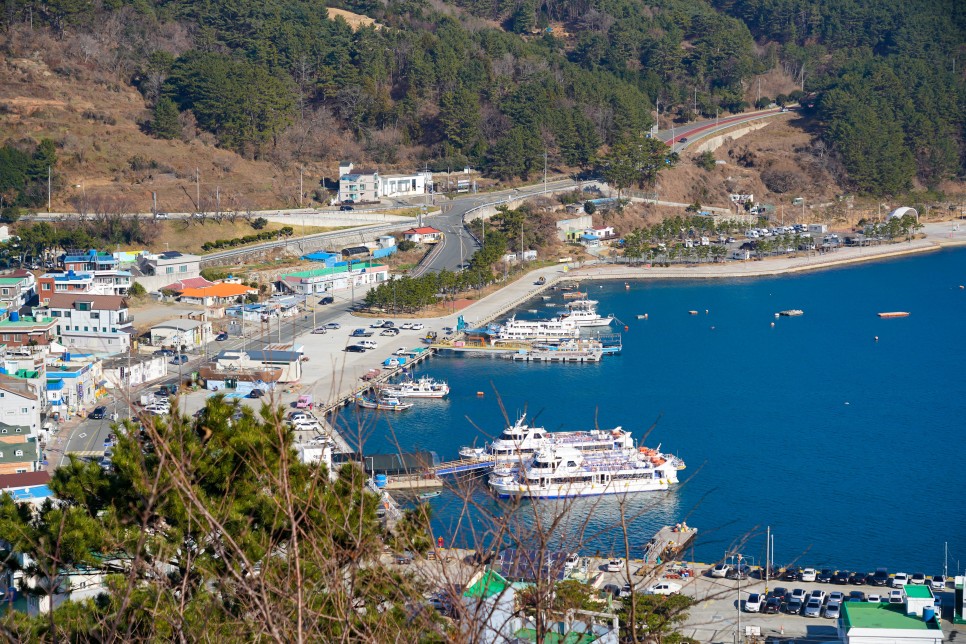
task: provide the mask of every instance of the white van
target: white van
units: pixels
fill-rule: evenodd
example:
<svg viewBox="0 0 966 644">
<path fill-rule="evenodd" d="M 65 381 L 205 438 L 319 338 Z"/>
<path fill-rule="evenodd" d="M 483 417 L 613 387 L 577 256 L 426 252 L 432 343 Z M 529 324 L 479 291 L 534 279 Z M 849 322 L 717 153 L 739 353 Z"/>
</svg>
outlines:
<svg viewBox="0 0 966 644">
<path fill-rule="evenodd" d="M 363 340 L 357 343 L 367 349 L 374 349 L 378 347 L 377 343 L 371 340 Z"/>
</svg>

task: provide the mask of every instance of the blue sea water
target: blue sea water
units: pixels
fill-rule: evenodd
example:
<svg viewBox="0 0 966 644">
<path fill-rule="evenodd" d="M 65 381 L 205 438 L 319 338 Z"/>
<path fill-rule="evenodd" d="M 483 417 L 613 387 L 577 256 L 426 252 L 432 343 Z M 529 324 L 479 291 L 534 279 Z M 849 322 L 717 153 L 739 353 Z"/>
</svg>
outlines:
<svg viewBox="0 0 966 644">
<path fill-rule="evenodd" d="M 550 430 L 621 426 L 641 437 L 654 425 L 645 443 L 680 455 L 688 464 L 679 487 L 667 494 L 638 494 L 623 509 L 616 498 L 580 499 L 553 535 L 561 540 L 581 538 L 583 552 L 625 553 L 619 514 L 626 513 L 633 557 L 659 526 L 684 520 L 700 530 L 692 555 L 699 561 L 715 561 L 735 549 L 763 561 L 766 525 L 772 527 L 777 562 L 865 570 L 880 566 L 932 574 L 943 572 L 944 544 L 948 542 L 950 575 L 966 566 L 966 294 L 966 249 L 793 276 L 753 280 L 669 281 L 582 284 L 604 314 L 613 313 L 626 325 L 623 354 L 596 365 L 539 365 L 476 357 L 437 357 L 419 370 L 449 381 L 454 391 L 446 401 L 418 401 L 412 410 L 391 416 L 350 414 L 342 423 L 363 423 L 366 453 L 433 449 L 445 460 L 455 459 L 460 445 L 486 442 L 502 430 L 506 419 L 525 410 Z M 487 514 L 502 509 L 481 487 L 468 505 L 450 491 L 432 501 L 435 530 L 448 544 L 469 545 L 491 526 Z M 528 503 L 516 512 L 521 526 L 554 514 L 553 506 Z M 908 318 L 879 319 L 879 311 L 910 311 Z M 775 311 L 802 308 L 802 317 L 774 318 Z M 529 308 L 552 313 L 539 299 L 520 308 L 523 316 Z"/>
</svg>

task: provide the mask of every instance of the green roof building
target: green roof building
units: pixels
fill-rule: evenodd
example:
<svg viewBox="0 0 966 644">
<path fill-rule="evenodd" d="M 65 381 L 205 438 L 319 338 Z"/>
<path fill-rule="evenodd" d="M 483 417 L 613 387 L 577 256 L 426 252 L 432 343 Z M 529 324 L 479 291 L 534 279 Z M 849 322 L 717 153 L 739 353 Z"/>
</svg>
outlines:
<svg viewBox="0 0 966 644">
<path fill-rule="evenodd" d="M 839 623 L 840 638 L 847 644 L 942 644 L 943 634 L 939 619 L 928 609 L 924 611 L 925 615 L 909 610 L 909 597 L 904 604 L 893 604 L 878 602 L 845 602 L 842 606 L 842 616 Z M 927 587 L 920 587 L 928 593 L 932 597 Z"/>
</svg>

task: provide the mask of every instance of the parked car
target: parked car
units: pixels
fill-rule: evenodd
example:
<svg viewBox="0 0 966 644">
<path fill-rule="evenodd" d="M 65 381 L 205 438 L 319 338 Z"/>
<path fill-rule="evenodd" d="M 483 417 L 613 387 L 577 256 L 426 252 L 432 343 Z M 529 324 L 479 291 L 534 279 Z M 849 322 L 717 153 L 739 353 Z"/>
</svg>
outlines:
<svg viewBox="0 0 966 644">
<path fill-rule="evenodd" d="M 816 575 L 816 581 L 823 583 L 830 583 L 834 574 L 835 574 L 833 570 L 829 569 L 823 569 Z"/>
<path fill-rule="evenodd" d="M 733 567 L 726 575 L 726 578 L 730 579 L 739 580 L 737 579 L 743 580 L 747 579 L 750 573 L 750 566 L 743 563 Z"/>
<path fill-rule="evenodd" d="M 252 389 L 249 393 L 247 397 L 251 399 L 256 399 L 260 398 L 264 396 L 264 391 L 256 388 L 257 389 Z"/>
<path fill-rule="evenodd" d="M 225 341 L 229 339 L 229 334 L 226 332 L 221 332 L 215 337 L 216 341 Z"/>
<path fill-rule="evenodd" d="M 652 595 L 671 595 L 679 593 L 683 589 L 681 585 L 673 582 L 663 581 L 646 588 L 643 592 L 643 594 Z"/>
<path fill-rule="evenodd" d="M 849 593 L 848 601 L 857 601 L 862 602 L 866 601 L 866 594 L 862 591 L 854 590 Z"/>
<path fill-rule="evenodd" d="M 761 612 L 764 601 L 764 596 L 758 593 L 751 593 L 744 603 L 744 611 L 751 613 L 756 613 Z"/>
<path fill-rule="evenodd" d="M 171 364 L 180 365 L 186 364 L 188 361 L 188 357 L 184 354 L 178 354 L 173 357 L 170 362 Z"/>
<path fill-rule="evenodd" d="M 900 604 L 904 603 L 905 599 L 905 593 L 903 589 L 896 588 L 890 591 L 888 598 L 888 602 L 892 604 Z"/>
<path fill-rule="evenodd" d="M 769 594 L 780 599 L 781 601 L 785 601 L 789 593 L 787 589 L 783 587 L 777 587 L 772 590 Z"/>
<path fill-rule="evenodd" d="M 804 589 L 800 588 L 794 588 L 791 592 L 788 599 L 792 600 L 796 599 L 803 603 L 806 601 L 809 592 Z"/>
<path fill-rule="evenodd" d="M 380 335 L 382 336 L 393 337 L 399 335 L 400 332 L 399 329 L 393 328 L 386 328 L 381 331 Z"/>
<path fill-rule="evenodd" d="M 931 578 L 929 585 L 930 585 L 931 589 L 940 591 L 945 590 L 946 585 L 946 581 L 944 575 L 936 575 Z"/>
<path fill-rule="evenodd" d="M 905 586 L 909 580 L 907 575 L 903 572 L 896 572 L 891 581 L 891 587 L 897 588 Z"/>
<path fill-rule="evenodd" d="M 411 564 L 414 558 L 413 553 L 409 551 L 404 551 L 395 555 L 395 562 L 398 564 Z"/>
<path fill-rule="evenodd" d="M 631 584 L 625 583 L 618 592 L 617 597 L 623 599 L 631 597 L 633 591 Z"/>
<path fill-rule="evenodd" d="M 844 593 L 840 591 L 834 591 L 829 593 L 827 599 L 827 603 L 835 602 L 839 604 L 843 603 L 845 599 Z"/>
<path fill-rule="evenodd" d="M 327 330 L 325 326 L 321 326 L 314 329 L 313 329 L 311 333 L 314 334 L 326 334 Z"/>
<path fill-rule="evenodd" d="M 824 617 L 828 619 L 838 619 L 841 613 L 840 608 L 841 604 L 838 602 L 834 602 L 830 601 L 826 606 L 824 612 Z"/>
<path fill-rule="evenodd" d="M 413 328 L 413 323 L 409 322 L 405 322 L 400 325 L 399 328 L 404 330 L 408 330 Z"/>
<path fill-rule="evenodd" d="M 383 320 L 379 319 L 374 322 L 374 323 L 370 324 L 370 328 L 377 329 L 382 328 L 384 324 Z"/>
<path fill-rule="evenodd" d="M 797 614 L 801 612 L 803 605 L 802 600 L 794 598 L 787 601 L 785 605 L 785 612 L 788 614 Z"/>
<path fill-rule="evenodd" d="M 325 329 L 326 328 L 330 330 L 337 330 L 341 328 L 341 324 L 334 322 L 330 322 L 325 325 Z"/>
<path fill-rule="evenodd" d="M 712 568 L 710 572 L 710 577 L 722 578 L 726 577 L 726 576 L 731 569 L 731 565 L 724 563 L 719 563 Z"/>
<path fill-rule="evenodd" d="M 325 296 L 320 299 L 318 303 L 321 305 L 326 305 L 333 304 L 334 302 L 334 297 L 332 296 Z"/>
<path fill-rule="evenodd" d="M 868 581 L 869 576 L 865 573 L 859 572 L 854 572 L 849 577 L 849 583 L 853 585 L 865 585 Z"/>
<path fill-rule="evenodd" d="M 815 589 L 810 592 L 809 596 L 809 600 L 816 599 L 820 602 L 824 604 L 826 597 L 826 591 L 818 589 Z"/>
<path fill-rule="evenodd" d="M 804 568 L 801 573 L 800 580 L 804 582 L 815 582 L 817 577 L 817 571 L 813 568 Z"/>
<path fill-rule="evenodd" d="M 782 575 L 781 579 L 787 581 L 795 581 L 799 580 L 801 569 L 796 566 L 791 566 L 786 568 Z"/>
<path fill-rule="evenodd" d="M 153 355 L 158 356 L 164 356 L 166 357 L 175 355 L 175 351 L 169 349 L 163 348 L 155 351 Z"/>
<path fill-rule="evenodd" d="M 871 593 L 866 596 L 866 601 L 869 603 L 879 603 L 881 600 L 881 596 L 875 593 Z"/>
<path fill-rule="evenodd" d="M 622 559 L 610 559 L 606 564 L 604 569 L 608 572 L 619 572 L 623 569 L 624 565 Z"/>
<path fill-rule="evenodd" d="M 356 344 L 354 345 L 350 345 L 345 347 L 344 351 L 347 352 L 364 353 L 367 349 L 364 347 Z"/>
<path fill-rule="evenodd" d="M 804 617 L 813 618 L 817 618 L 821 616 L 822 602 L 816 599 L 812 598 L 806 604 L 802 612 Z"/>
<path fill-rule="evenodd" d="M 338 209 L 341 211 L 353 211 L 354 207 L 350 205 L 343 205 Z"/>
<path fill-rule="evenodd" d="M 168 219 L 168 214 L 164 212 L 159 212 L 155 213 L 154 218 L 160 220 L 164 220 Z"/>
<path fill-rule="evenodd" d="M 371 337 L 374 333 L 363 328 L 357 328 L 351 333 L 351 337 Z"/>
<path fill-rule="evenodd" d="M 369 340 L 361 340 L 358 344 L 363 347 L 367 349 L 374 349 L 378 346 L 376 342 Z"/>
<path fill-rule="evenodd" d="M 91 419 L 104 419 L 106 415 L 107 409 L 103 406 L 98 406 L 87 416 Z"/>
<path fill-rule="evenodd" d="M 412 327 L 411 328 L 418 331 L 423 330 L 424 326 L 422 323 L 413 323 Z"/>
<path fill-rule="evenodd" d="M 842 570 L 834 573 L 831 580 L 831 583 L 840 585 L 844 585 L 849 583 L 849 578 L 852 573 L 850 571 Z"/>
<path fill-rule="evenodd" d="M 908 582 L 915 585 L 922 585 L 927 582 L 927 578 L 924 573 L 920 572 L 915 572 L 908 580 Z"/>
<path fill-rule="evenodd" d="M 876 569 L 872 576 L 871 584 L 875 586 L 884 586 L 888 585 L 890 579 L 889 574 L 887 568 L 881 567 Z"/>
<path fill-rule="evenodd" d="M 762 613 L 767 614 L 776 614 L 780 612 L 782 604 L 782 600 L 776 597 L 769 597 L 766 601 L 761 611 Z"/>
</svg>

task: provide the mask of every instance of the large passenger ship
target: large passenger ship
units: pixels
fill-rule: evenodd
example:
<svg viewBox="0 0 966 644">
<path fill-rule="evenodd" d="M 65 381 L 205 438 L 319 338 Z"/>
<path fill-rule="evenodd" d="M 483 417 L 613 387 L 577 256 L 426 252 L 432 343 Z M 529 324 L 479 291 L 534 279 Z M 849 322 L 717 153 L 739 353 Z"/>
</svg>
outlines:
<svg viewBox="0 0 966 644">
<path fill-rule="evenodd" d="M 556 499 L 574 497 L 656 491 L 666 491 L 677 482 L 677 471 L 684 468 L 684 463 L 676 457 L 664 454 L 657 450 L 643 447 L 636 450 L 623 449 L 600 452 L 583 452 L 568 446 L 543 447 L 523 468 L 515 468 L 509 465 L 496 466 L 489 477 L 489 485 L 500 498 Z"/>
<path fill-rule="evenodd" d="M 634 449 L 634 442 L 630 432 L 618 427 L 607 430 L 593 430 L 550 432 L 542 427 L 533 427 L 526 424 L 526 415 L 522 414 L 513 425 L 508 427 L 492 442 L 482 447 L 462 447 L 459 452 L 461 457 L 467 459 L 492 459 L 497 464 L 513 464 L 518 465 L 526 462 L 541 449 L 552 446 L 567 446 L 582 452 L 592 452 Z"/>
</svg>

